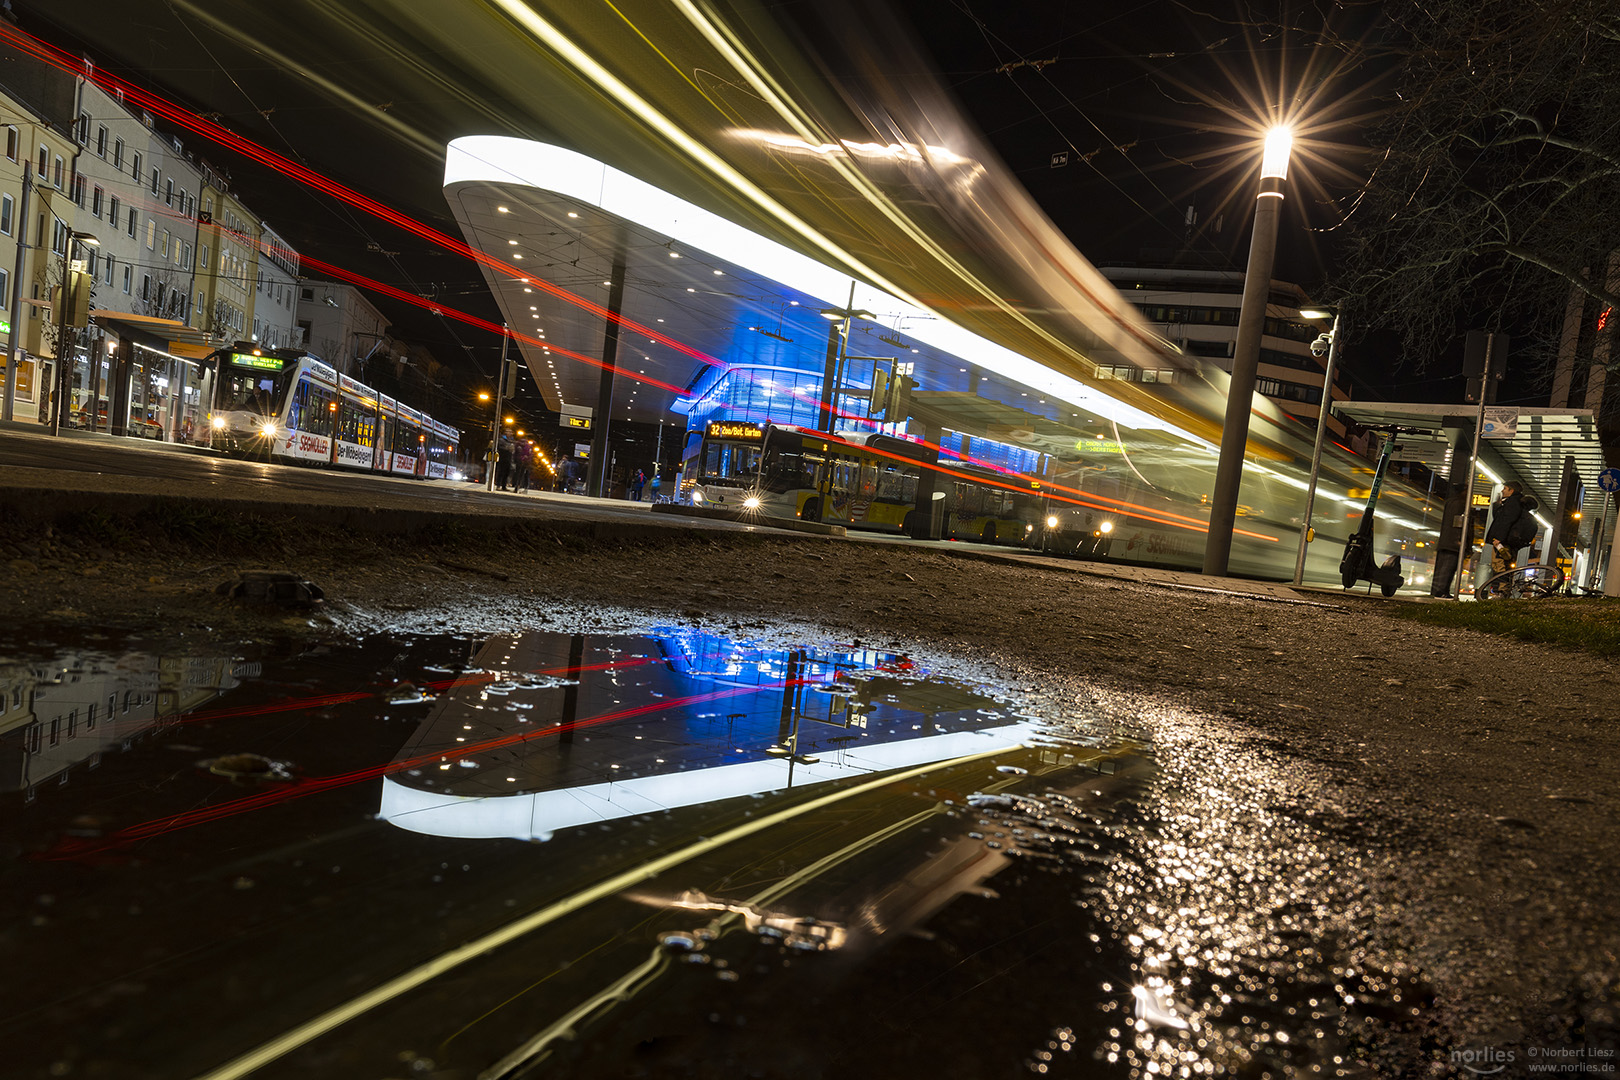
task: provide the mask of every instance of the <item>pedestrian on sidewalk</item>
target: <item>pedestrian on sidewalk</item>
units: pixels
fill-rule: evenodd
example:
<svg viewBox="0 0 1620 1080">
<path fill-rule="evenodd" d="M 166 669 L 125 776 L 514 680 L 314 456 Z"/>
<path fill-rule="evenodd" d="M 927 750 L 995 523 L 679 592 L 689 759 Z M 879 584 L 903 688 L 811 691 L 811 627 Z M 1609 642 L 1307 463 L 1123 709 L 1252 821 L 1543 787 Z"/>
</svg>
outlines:
<svg viewBox="0 0 1620 1080">
<path fill-rule="evenodd" d="M 532 446 L 520 439 L 515 445 L 513 452 L 513 490 L 519 493 L 526 493 L 529 491 L 534 459 Z"/>
<path fill-rule="evenodd" d="M 1530 513 L 1537 507 L 1533 499 L 1526 508 L 1525 499 L 1517 482 L 1509 481 L 1503 485 L 1500 497 L 1493 507 L 1491 523 L 1486 535 L 1486 542 L 1490 550 L 1493 574 L 1514 568 L 1517 549 L 1527 545 L 1534 536 L 1534 519 Z"/>
<path fill-rule="evenodd" d="M 657 503 L 660 497 L 661 479 L 656 467 L 650 478 L 650 501 Z"/>
<path fill-rule="evenodd" d="M 503 492 L 507 490 L 512 468 L 513 450 L 510 440 L 503 438 L 499 440 L 496 465 L 496 487 Z"/>
<path fill-rule="evenodd" d="M 646 482 L 646 477 L 644 471 L 638 469 L 631 481 L 630 486 L 630 497 L 632 501 L 641 501 L 644 486 Z"/>
</svg>

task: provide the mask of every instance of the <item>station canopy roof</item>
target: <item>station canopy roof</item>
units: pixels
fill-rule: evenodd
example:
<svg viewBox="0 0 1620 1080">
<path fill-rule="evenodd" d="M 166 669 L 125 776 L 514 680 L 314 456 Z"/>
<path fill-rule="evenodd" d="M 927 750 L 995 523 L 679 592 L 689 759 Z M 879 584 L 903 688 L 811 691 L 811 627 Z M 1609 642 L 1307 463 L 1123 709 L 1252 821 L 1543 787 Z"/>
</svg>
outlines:
<svg viewBox="0 0 1620 1080">
<path fill-rule="evenodd" d="M 1051 364 L 1032 359 L 744 227 L 577 152 L 520 139 L 479 135 L 454 141 L 447 155 L 445 195 L 469 245 L 513 269 L 480 265 L 548 409 L 562 413 L 594 408 L 597 402 L 607 312 L 617 263 L 624 269 L 613 421 L 657 422 L 686 411 L 707 369 L 720 364 L 751 367 L 756 378 L 776 365 L 787 383 L 794 369 L 820 371 L 837 323 L 823 312 L 855 311 L 847 353 L 854 360 L 913 364 L 920 392 L 937 392 L 930 421 L 972 434 L 983 434 L 987 423 L 1021 431 L 1059 423 L 1087 435 L 1110 422 L 1179 446 L 1204 441 L 1150 410 L 1163 408 L 1134 383 L 1114 383 L 1105 391 Z M 854 366 L 842 389 L 859 389 L 862 377 Z M 1100 362 L 1123 362 L 1126 357 L 1099 353 Z M 1138 341 L 1123 346 L 1140 352 L 1152 344 Z"/>
<path fill-rule="evenodd" d="M 1592 410 L 1518 408 L 1513 435 L 1480 439 L 1480 463 L 1501 481 L 1518 480 L 1546 508 L 1555 505 L 1566 459 L 1573 458 L 1577 476 L 1589 491 L 1596 489 L 1598 475 L 1607 464 Z M 1406 448 L 1395 453 L 1398 460 L 1421 460 L 1445 473 L 1444 447 L 1464 429 L 1471 431 L 1479 416 L 1478 405 L 1455 404 L 1348 402 L 1334 406 L 1337 413 L 1370 428 L 1393 425 L 1427 433 L 1401 439 Z"/>
</svg>

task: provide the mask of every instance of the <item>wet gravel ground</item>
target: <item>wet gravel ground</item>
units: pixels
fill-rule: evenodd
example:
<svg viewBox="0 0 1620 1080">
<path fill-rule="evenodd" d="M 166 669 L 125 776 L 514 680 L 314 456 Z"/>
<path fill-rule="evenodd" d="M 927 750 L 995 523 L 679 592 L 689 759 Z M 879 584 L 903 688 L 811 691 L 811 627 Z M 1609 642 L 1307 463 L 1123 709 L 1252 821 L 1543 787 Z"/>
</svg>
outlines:
<svg viewBox="0 0 1620 1080">
<path fill-rule="evenodd" d="M 1616 799 L 1620 692 L 1610 663 L 1550 648 L 1398 622 L 1362 597 L 1297 605 L 1124 583 L 1075 572 L 882 545 L 657 529 L 644 539 L 600 542 L 534 527 L 500 535 L 364 540 L 314 529 L 238 536 L 225 546 L 213 532 L 152 538 L 89 519 L 62 531 L 0 527 L 0 559 L 10 564 L 10 617 L 48 642 L 68 635 L 124 641 L 255 642 L 397 631 L 634 630 L 662 620 L 761 638 L 850 639 L 982 676 L 1150 744 L 1159 770 L 1146 797 L 1152 820 L 1130 857 L 1115 862 L 1095 902 L 1120 931 L 1142 936 L 1142 981 L 1195 1008 L 1210 1033 L 1226 1029 L 1224 1066 L 1241 1075 L 1469 1076 L 1468 1063 L 1513 1054 L 1502 1075 L 1522 1074 L 1539 1051 L 1564 1051 L 1565 1074 L 1613 1073 L 1620 971 L 1612 884 L 1620 846 Z M 324 589 L 327 602 L 310 610 L 224 600 L 214 589 L 247 567 L 294 569 Z M 1150 1033 L 1134 1036 L 1125 1016 L 1119 1054 L 1134 1073 L 1180 1072 L 1183 1050 Z M 1305 1017 L 1354 1012 L 1355 1024 L 1294 1025 L 1308 1046 L 1256 1045 L 1255 1010 Z"/>
</svg>

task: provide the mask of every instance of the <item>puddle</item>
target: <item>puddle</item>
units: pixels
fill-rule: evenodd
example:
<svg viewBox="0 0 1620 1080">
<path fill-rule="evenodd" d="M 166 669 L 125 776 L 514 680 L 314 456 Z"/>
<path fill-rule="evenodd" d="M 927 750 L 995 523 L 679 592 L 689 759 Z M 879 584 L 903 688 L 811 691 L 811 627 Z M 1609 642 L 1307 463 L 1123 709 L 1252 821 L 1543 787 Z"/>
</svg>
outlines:
<svg viewBox="0 0 1620 1080">
<path fill-rule="evenodd" d="M 1357 920 L 1314 907 L 1335 856 L 1275 811 L 1285 781 L 1201 747 L 1164 768 L 1151 749 L 1118 736 L 1071 690 L 1054 686 L 1015 694 L 931 670 L 905 655 L 836 644 L 768 645 L 680 627 L 635 634 L 391 638 L 254 659 L 67 650 L 0 663 L 5 858 L 18 881 L 0 962 L 33 973 L 28 998 L 0 1020 L 24 1075 L 202 1076 L 294 1031 L 260 1067 L 229 1076 L 830 1075 L 1355 1075 L 1357 1023 L 1405 1016 L 1419 992 L 1409 978 L 1349 960 L 1360 940 Z M 1241 774 L 1248 803 L 1217 790 Z M 310 1028 L 365 993 L 366 1007 Z"/>
</svg>

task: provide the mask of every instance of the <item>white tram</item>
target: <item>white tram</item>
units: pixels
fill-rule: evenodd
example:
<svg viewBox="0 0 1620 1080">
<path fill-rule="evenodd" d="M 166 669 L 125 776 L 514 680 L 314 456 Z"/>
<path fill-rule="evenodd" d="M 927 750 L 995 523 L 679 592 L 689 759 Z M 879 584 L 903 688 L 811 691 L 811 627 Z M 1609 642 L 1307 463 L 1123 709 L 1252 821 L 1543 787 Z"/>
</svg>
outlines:
<svg viewBox="0 0 1620 1080">
<path fill-rule="evenodd" d="M 240 343 L 217 354 L 219 376 L 208 428 L 209 444 L 227 452 L 257 458 L 429 479 L 455 479 L 460 432 L 337 371 L 317 357 L 294 350 L 276 350 Z"/>
</svg>

